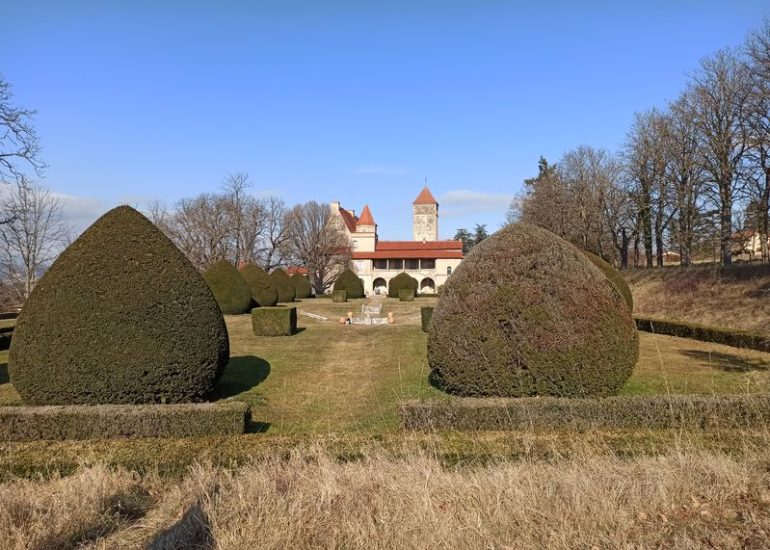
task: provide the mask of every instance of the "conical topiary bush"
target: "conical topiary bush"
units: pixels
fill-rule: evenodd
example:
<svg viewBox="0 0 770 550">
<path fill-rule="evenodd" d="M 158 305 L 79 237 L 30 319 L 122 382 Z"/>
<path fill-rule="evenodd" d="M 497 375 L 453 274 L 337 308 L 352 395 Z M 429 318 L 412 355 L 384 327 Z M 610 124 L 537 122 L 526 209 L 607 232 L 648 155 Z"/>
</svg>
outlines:
<svg viewBox="0 0 770 550">
<path fill-rule="evenodd" d="M 271 284 L 278 290 L 278 295 L 279 303 L 284 303 L 293 302 L 296 296 L 294 286 L 288 274 L 283 269 L 278 268 L 269 274 Z"/>
<path fill-rule="evenodd" d="M 345 269 L 337 278 L 334 284 L 333 290 L 346 290 L 348 299 L 356 299 L 364 297 L 364 283 L 353 271 Z"/>
<path fill-rule="evenodd" d="M 268 274 L 261 268 L 251 263 L 249 263 L 241 268 L 240 272 L 242 277 L 248 286 L 253 300 L 258 307 L 270 307 L 275 306 L 278 302 L 278 290 L 273 286 Z"/>
<path fill-rule="evenodd" d="M 433 312 L 428 331 L 428 359 L 434 382 L 448 392 L 466 396 L 494 396 L 515 397 L 541 395 L 568 397 L 602 396 L 617 393 L 630 376 L 638 357 L 638 337 L 631 313 L 622 297 L 609 283 L 604 275 L 573 245 L 543 228 L 517 222 L 508 226 L 476 245 L 446 282 Z"/>
<path fill-rule="evenodd" d="M 414 291 L 415 295 L 417 294 L 418 285 L 419 285 L 418 281 L 403 271 L 388 282 L 388 296 L 392 298 L 399 298 L 399 291 L 402 289 L 410 289 Z"/>
<path fill-rule="evenodd" d="M 10 352 L 9 369 L 11 380 L 26 403 L 36 405 L 120 403 L 170 403 L 202 400 L 211 392 L 229 357 L 228 334 L 222 315 L 210 290 L 198 272 L 166 236 L 136 210 L 123 205 L 102 216 L 63 252 L 35 287 L 19 316 Z"/>
<path fill-rule="evenodd" d="M 296 273 L 291 276 L 291 280 L 294 286 L 297 299 L 304 299 L 308 298 L 312 296 L 312 286 L 307 276 Z"/>
<path fill-rule="evenodd" d="M 585 256 L 596 266 L 602 271 L 613 286 L 624 299 L 631 311 L 633 311 L 633 298 L 632 293 L 628 284 L 621 273 L 614 267 L 599 256 L 585 250 L 582 250 Z"/>
<path fill-rule="evenodd" d="M 247 313 L 251 305 L 251 293 L 248 286 L 236 268 L 229 261 L 220 260 L 203 273 L 203 278 L 209 286 L 223 314 L 235 315 Z"/>
</svg>

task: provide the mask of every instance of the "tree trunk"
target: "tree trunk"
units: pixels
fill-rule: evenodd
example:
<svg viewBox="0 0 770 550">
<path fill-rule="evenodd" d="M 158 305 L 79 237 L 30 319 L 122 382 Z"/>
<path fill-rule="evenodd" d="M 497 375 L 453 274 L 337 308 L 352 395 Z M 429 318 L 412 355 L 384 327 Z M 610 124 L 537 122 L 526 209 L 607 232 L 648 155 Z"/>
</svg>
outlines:
<svg viewBox="0 0 770 550">
<path fill-rule="evenodd" d="M 729 188 L 729 183 L 723 187 L 721 194 L 722 198 L 720 212 L 720 253 L 722 265 L 727 266 L 732 265 L 732 249 L 731 245 L 732 237 L 732 197 Z"/>
</svg>

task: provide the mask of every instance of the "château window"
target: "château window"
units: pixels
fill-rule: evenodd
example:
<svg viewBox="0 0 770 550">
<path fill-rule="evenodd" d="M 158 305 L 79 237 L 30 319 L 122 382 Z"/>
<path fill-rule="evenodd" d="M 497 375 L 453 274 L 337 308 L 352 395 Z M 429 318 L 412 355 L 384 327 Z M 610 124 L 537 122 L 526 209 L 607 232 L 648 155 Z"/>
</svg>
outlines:
<svg viewBox="0 0 770 550">
<path fill-rule="evenodd" d="M 447 268 L 447 276 L 450 276 L 452 273 L 452 268 L 453 267 L 449 266 Z"/>
<path fill-rule="evenodd" d="M 421 269 L 426 270 L 430 270 L 435 269 L 435 259 L 424 259 L 420 260 L 420 265 Z"/>
<path fill-rule="evenodd" d="M 403 260 L 397 259 L 390 259 L 392 260 L 388 260 L 388 269 L 393 270 L 402 270 L 403 268 Z"/>
<path fill-rule="evenodd" d="M 419 268 L 419 260 L 415 259 L 408 259 L 404 261 L 405 267 L 405 269 L 410 270 L 418 270 Z"/>
<path fill-rule="evenodd" d="M 374 269 L 382 270 L 386 270 L 387 268 L 387 260 L 380 259 L 378 260 L 374 260 L 373 265 Z"/>
</svg>

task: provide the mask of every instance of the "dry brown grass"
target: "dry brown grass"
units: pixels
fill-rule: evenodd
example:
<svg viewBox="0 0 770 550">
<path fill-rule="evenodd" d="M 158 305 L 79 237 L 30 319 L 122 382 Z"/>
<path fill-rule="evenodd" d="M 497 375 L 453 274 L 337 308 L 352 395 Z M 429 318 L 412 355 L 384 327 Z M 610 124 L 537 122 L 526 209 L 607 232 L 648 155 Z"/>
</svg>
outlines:
<svg viewBox="0 0 770 550">
<path fill-rule="evenodd" d="M 770 332 L 770 266 L 738 265 L 727 271 L 721 271 L 712 267 L 645 269 L 632 270 L 624 273 L 632 289 L 635 313 L 714 326 L 765 332 Z"/>
<path fill-rule="evenodd" d="M 751 453 L 738 457 L 683 448 L 659 456 L 624 459 L 587 450 L 575 457 L 545 461 L 501 462 L 474 468 L 445 468 L 427 452 L 400 458 L 377 450 L 351 462 L 341 461 L 316 448 L 295 451 L 288 456 L 275 455 L 230 471 L 203 465 L 193 467 L 181 482 L 160 486 L 157 477 L 136 478 L 122 471 L 111 471 L 101 467 L 89 468 L 66 480 L 14 481 L 0 486 L 0 545 L 4 548 L 212 548 L 216 549 L 289 548 L 364 548 L 368 549 L 453 548 L 481 549 L 538 548 L 765 548 L 770 532 L 770 463 L 764 454 Z M 123 493 L 138 484 L 158 504 L 143 517 L 124 521 L 117 532 L 104 504 L 113 495 Z M 58 532 L 66 544 L 43 546 L 39 540 Z M 105 531 L 97 540 L 94 525 Z"/>
</svg>

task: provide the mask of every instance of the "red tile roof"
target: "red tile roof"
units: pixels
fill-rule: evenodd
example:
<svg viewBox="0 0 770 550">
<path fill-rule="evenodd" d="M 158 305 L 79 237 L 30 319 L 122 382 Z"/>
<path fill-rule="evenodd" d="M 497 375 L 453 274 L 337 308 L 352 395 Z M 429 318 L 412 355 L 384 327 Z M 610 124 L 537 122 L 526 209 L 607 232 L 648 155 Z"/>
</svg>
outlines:
<svg viewBox="0 0 770 550">
<path fill-rule="evenodd" d="M 463 245 L 462 241 L 377 241 L 374 252 L 353 252 L 352 259 L 414 259 L 418 258 L 431 259 L 463 259 Z"/>
<path fill-rule="evenodd" d="M 373 226 L 376 225 L 372 214 L 368 206 L 369 205 L 365 205 L 361 214 L 357 222 L 358 225 L 369 225 Z"/>
<path fill-rule="evenodd" d="M 339 206 L 339 211 L 349 231 L 352 233 L 356 231 L 356 227 L 357 219 L 351 212 Z"/>
<path fill-rule="evenodd" d="M 426 185 L 421 192 L 414 201 L 413 204 L 417 205 L 426 204 L 438 204 L 436 200 Z"/>
</svg>

